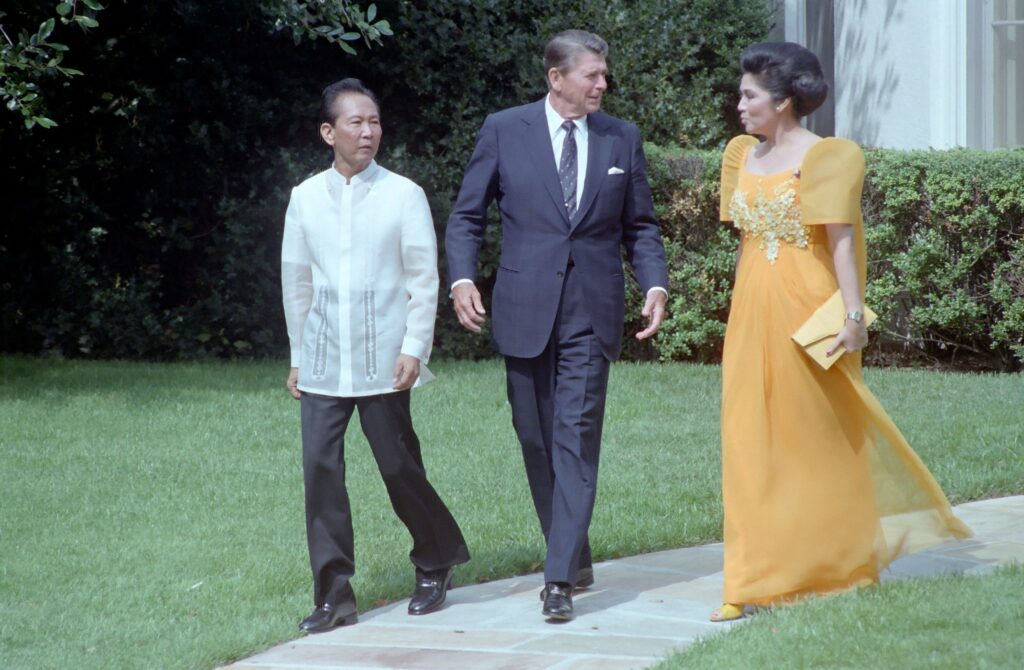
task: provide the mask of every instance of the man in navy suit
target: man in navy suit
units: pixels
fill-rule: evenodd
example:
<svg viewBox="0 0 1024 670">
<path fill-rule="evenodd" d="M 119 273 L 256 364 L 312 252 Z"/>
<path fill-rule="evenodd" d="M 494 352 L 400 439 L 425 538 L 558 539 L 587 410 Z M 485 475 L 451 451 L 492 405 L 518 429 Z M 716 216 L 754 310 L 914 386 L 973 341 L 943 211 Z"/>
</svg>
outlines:
<svg viewBox="0 0 1024 670">
<path fill-rule="evenodd" d="M 573 29 L 554 36 L 544 51 L 548 90 L 545 99 L 489 115 L 482 126 L 446 231 L 446 251 L 454 305 L 462 326 L 479 333 L 487 317 L 482 298 L 474 283 L 489 203 L 498 201 L 503 234 L 499 267 L 492 297 L 493 318 L 491 326 L 493 346 L 506 360 L 508 395 L 534 501 L 547 546 L 543 614 L 554 621 L 573 618 L 572 591 L 594 584 L 588 534 L 594 503 L 609 364 L 619 356 L 624 318 L 623 249 L 647 298 L 642 313 L 649 323 L 636 337 L 643 339 L 656 334 L 664 314 L 668 279 L 659 226 L 655 218 L 639 130 L 635 125 L 598 112 L 607 84 L 607 44 L 599 36 Z"/>
</svg>

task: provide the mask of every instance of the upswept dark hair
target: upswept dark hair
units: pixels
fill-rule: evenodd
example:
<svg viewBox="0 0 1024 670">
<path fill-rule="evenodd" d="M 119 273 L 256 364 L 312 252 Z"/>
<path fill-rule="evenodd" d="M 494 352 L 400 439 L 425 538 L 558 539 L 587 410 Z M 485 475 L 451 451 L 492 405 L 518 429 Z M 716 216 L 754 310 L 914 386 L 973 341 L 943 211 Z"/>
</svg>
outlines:
<svg viewBox="0 0 1024 670">
<path fill-rule="evenodd" d="M 775 101 L 780 102 L 788 98 L 792 99 L 795 112 L 799 118 L 810 114 L 824 102 L 828 94 L 829 86 L 825 80 L 819 60 L 814 53 L 802 46 L 791 42 L 766 42 L 749 45 L 743 52 L 741 58 L 742 72 L 756 77 L 760 85 L 767 90 Z"/>
<path fill-rule="evenodd" d="M 356 93 L 364 95 L 371 99 L 380 114 L 380 104 L 376 95 L 357 78 L 346 78 L 329 85 L 323 89 L 318 114 L 319 124 L 326 123 L 333 126 L 339 113 L 335 102 L 341 96 L 348 93 Z"/>
</svg>

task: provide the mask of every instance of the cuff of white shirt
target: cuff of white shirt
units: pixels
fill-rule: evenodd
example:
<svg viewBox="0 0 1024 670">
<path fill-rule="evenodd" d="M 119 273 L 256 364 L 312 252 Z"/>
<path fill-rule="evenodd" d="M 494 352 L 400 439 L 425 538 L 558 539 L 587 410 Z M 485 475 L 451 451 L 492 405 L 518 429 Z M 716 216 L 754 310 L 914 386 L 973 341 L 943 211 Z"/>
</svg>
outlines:
<svg viewBox="0 0 1024 670">
<path fill-rule="evenodd" d="M 430 350 L 430 343 L 425 343 L 408 336 L 404 338 L 400 353 L 412 356 L 418 359 L 422 363 L 426 363 Z"/>
<path fill-rule="evenodd" d="M 474 281 L 472 279 L 465 278 L 454 281 L 452 284 L 449 291 L 448 297 L 451 298 L 453 297 L 453 291 L 455 287 L 461 284 L 469 283 L 470 284 L 474 284 Z"/>
<path fill-rule="evenodd" d="M 658 286 L 654 286 L 649 289 L 647 293 L 649 295 L 651 291 L 660 291 L 666 295 L 667 296 L 668 296 L 668 292 L 665 288 Z"/>
<path fill-rule="evenodd" d="M 292 349 L 290 354 L 291 358 L 291 367 L 298 368 L 300 363 L 301 355 L 301 349 Z"/>
</svg>

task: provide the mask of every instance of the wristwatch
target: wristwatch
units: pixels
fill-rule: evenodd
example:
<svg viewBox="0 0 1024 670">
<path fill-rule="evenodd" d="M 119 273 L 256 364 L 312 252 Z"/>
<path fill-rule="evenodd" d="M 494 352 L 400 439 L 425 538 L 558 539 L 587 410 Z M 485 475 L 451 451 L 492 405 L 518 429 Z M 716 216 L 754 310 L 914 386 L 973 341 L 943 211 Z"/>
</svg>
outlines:
<svg viewBox="0 0 1024 670">
<path fill-rule="evenodd" d="M 863 321 L 863 315 L 861 311 L 857 310 L 854 310 L 846 313 L 846 318 L 854 321 L 860 323 Z"/>
</svg>

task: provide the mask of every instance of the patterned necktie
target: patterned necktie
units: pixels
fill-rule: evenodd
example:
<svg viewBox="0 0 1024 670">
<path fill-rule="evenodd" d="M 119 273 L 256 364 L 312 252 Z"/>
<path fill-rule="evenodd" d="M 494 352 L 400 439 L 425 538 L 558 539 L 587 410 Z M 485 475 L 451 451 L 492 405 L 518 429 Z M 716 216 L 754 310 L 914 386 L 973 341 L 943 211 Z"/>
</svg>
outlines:
<svg viewBox="0 0 1024 670">
<path fill-rule="evenodd" d="M 570 221 L 576 212 L 577 204 L 576 195 L 578 170 L 577 159 L 577 146 L 574 134 L 575 124 L 571 121 L 565 121 L 562 126 L 566 133 L 562 149 L 558 172 L 564 201 Z"/>
</svg>

